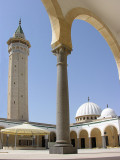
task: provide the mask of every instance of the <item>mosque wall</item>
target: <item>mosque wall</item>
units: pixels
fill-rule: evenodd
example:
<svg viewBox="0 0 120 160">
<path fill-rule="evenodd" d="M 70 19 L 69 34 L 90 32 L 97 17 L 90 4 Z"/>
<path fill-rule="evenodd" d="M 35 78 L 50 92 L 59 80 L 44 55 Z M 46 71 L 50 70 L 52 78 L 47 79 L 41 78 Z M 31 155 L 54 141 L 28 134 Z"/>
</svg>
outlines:
<svg viewBox="0 0 120 160">
<path fill-rule="evenodd" d="M 110 118 L 112 119 L 96 120 L 92 122 L 82 123 L 72 125 L 70 128 L 71 133 L 74 132 L 77 136 L 77 141 L 76 146 L 79 146 L 80 149 L 82 145 L 82 139 L 84 139 L 85 143 L 85 148 L 89 148 L 89 138 L 91 138 L 91 142 L 95 137 L 96 141 L 96 146 L 97 148 L 101 148 L 103 147 L 102 136 L 108 137 L 108 141 L 109 143 L 107 147 L 118 147 L 118 139 L 119 127 L 120 123 L 118 123 L 118 119 L 116 118 Z M 76 143 L 76 139 L 75 136 L 71 135 L 71 139 L 74 138 Z M 106 128 L 108 128 L 107 130 L 106 132 Z"/>
<path fill-rule="evenodd" d="M 93 120 L 92 122 L 80 123 L 72 124 L 70 127 L 70 140 L 74 147 L 79 148 L 89 148 L 90 146 L 89 141 L 90 137 L 92 142 L 93 139 L 96 139 L 96 146 L 97 148 L 101 148 L 103 147 L 102 140 L 102 136 L 108 137 L 108 142 L 107 147 L 118 147 L 118 135 L 120 132 L 120 120 L 117 118 L 110 118 L 112 119 Z M 55 142 L 56 138 L 56 128 L 53 126 L 47 126 L 47 124 L 44 124 L 44 128 L 51 132 L 50 136 L 38 136 L 32 137 L 26 136 L 28 137 L 23 137 L 17 136 L 17 146 L 28 145 L 32 146 L 33 141 L 34 139 L 34 146 L 45 147 L 47 147 L 46 146 L 45 142 L 47 138 L 47 143 L 50 142 L 51 142 L 52 146 Z M 15 144 L 15 136 L 11 135 L 3 135 L 3 145 L 6 146 L 14 146 Z M 0 129 L 11 127 L 23 123 L 21 122 L 17 122 L 5 120 L 1 120 L 0 123 Z M 1 145 L 1 135 L 0 133 L 0 147 Z M 35 126 L 39 126 L 37 122 Z M 41 125 L 42 126 L 43 128 L 43 125 Z"/>
</svg>

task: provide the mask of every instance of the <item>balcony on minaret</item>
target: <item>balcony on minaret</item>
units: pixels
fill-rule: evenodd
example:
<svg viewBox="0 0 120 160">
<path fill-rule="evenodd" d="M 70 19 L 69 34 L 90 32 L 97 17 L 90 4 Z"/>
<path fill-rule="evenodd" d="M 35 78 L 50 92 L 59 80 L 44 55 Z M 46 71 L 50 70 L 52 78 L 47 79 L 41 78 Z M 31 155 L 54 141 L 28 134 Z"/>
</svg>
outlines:
<svg viewBox="0 0 120 160">
<path fill-rule="evenodd" d="M 16 42 L 20 43 L 19 42 L 28 46 L 29 49 L 31 46 L 28 40 L 25 39 L 25 36 L 23 30 L 21 26 L 21 20 L 20 18 L 19 25 L 12 38 L 10 38 L 7 42 L 8 46 L 9 44 L 8 49 L 8 53 L 9 51 L 11 42 L 12 43 L 18 43 Z"/>
</svg>

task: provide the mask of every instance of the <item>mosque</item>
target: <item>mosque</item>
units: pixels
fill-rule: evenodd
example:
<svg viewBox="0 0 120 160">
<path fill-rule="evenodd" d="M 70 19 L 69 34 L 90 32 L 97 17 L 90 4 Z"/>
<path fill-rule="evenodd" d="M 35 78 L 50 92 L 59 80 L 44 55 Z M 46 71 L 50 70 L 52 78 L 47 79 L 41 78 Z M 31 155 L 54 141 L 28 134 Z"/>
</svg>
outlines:
<svg viewBox="0 0 120 160">
<path fill-rule="evenodd" d="M 45 149 L 50 148 L 50 153 L 76 153 L 77 149 L 92 148 L 99 148 L 120 147 L 120 117 L 116 115 L 113 109 L 108 107 L 103 110 L 96 104 L 90 101 L 88 96 L 88 102 L 81 104 L 76 113 L 75 119 L 77 123 L 69 124 L 69 112 L 68 95 L 67 72 L 67 55 L 71 53 L 71 40 L 69 40 L 70 37 L 64 36 L 69 39 L 62 39 L 63 36 L 61 32 L 61 38 L 55 42 L 55 39 L 52 39 L 52 44 L 53 52 L 57 57 L 57 73 L 58 71 L 57 80 L 57 125 L 32 122 L 29 122 L 28 116 L 28 63 L 29 49 L 31 46 L 29 41 L 25 37 L 23 30 L 21 26 L 21 19 L 19 25 L 16 31 L 12 37 L 8 41 L 9 63 L 8 86 L 8 103 L 7 118 L 0 118 L 0 130 L 6 128 L 16 126 L 24 122 L 28 122 L 32 125 L 38 127 L 42 128 L 50 132 L 50 134 L 43 136 L 44 135 L 30 136 L 18 135 L 16 141 L 17 147 L 18 149 L 25 148 L 31 148 L 37 149 L 41 148 Z M 81 18 L 81 12 L 85 12 L 84 13 L 83 19 L 89 19 L 90 23 L 97 24 L 96 27 L 103 31 L 102 34 L 106 33 L 107 40 L 110 42 L 111 41 L 115 38 L 111 36 L 113 39 L 110 39 L 109 35 L 109 31 L 105 25 L 99 28 L 100 24 L 97 21 L 102 22 L 98 20 L 94 15 L 88 16 L 89 14 L 88 10 L 86 9 L 77 8 L 77 10 L 72 12 L 77 18 Z M 6 134 L 0 136 L 0 148 L 9 149 L 14 149 L 15 140 L 14 135 Z M 60 27 L 64 34 L 68 34 L 69 30 L 69 24 L 71 23 L 66 24 L 60 19 L 59 25 L 63 24 L 64 28 Z M 51 8 L 47 7 L 48 3 L 44 0 L 43 3 L 48 10 L 49 14 L 56 17 L 55 13 L 52 14 Z M 51 18 L 52 27 L 55 25 L 59 28 L 57 20 L 53 21 L 52 16 Z M 116 41 L 112 43 L 113 51 L 115 48 L 117 53 L 117 43 Z M 54 7 L 59 8 L 57 3 L 54 0 Z M 60 15 L 62 11 L 58 9 L 56 14 Z M 57 37 L 57 32 L 53 31 L 54 36 L 52 37 Z M 69 22 L 73 23 L 68 16 Z M 80 17 L 77 17 L 77 13 L 79 13 Z M 51 0 L 49 6 L 53 3 Z M 92 20 L 92 16 L 96 19 Z M 67 31 L 63 31 L 67 27 Z M 64 86 L 64 91 L 61 90 Z M 116 49 L 114 43 L 116 43 Z"/>
</svg>

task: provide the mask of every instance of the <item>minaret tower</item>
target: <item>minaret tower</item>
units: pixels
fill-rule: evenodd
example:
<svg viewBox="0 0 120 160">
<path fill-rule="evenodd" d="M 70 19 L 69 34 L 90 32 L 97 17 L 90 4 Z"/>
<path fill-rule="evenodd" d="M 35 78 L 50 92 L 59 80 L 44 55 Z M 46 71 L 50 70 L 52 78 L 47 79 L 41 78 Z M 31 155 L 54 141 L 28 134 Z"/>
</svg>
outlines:
<svg viewBox="0 0 120 160">
<path fill-rule="evenodd" d="M 20 19 L 18 28 L 17 29 L 12 38 L 9 39 L 7 43 L 8 44 L 9 60 L 9 66 L 8 85 L 8 106 L 7 117 L 8 119 L 12 119 L 19 120 L 28 121 L 28 61 L 29 49 L 31 46 L 29 42 L 29 41 L 26 40 L 21 26 L 21 19 Z"/>
</svg>

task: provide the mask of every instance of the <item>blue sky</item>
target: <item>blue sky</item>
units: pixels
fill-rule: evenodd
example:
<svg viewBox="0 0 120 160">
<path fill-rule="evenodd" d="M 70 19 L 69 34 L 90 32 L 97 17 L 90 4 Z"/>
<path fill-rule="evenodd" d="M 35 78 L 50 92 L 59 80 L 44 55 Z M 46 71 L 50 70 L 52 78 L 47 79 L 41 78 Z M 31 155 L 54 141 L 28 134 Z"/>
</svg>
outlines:
<svg viewBox="0 0 120 160">
<path fill-rule="evenodd" d="M 28 90 L 29 98 L 28 96 L 29 110 L 29 120 L 32 121 L 44 123 L 56 123 L 56 93 L 57 83 L 56 85 L 57 77 L 56 62 L 56 58 L 51 52 L 51 43 L 52 35 L 50 22 L 46 11 L 41 1 L 39 0 L 0 0 L 0 67 L 0 118 L 7 118 L 7 99 L 8 77 L 8 61 L 9 63 L 8 47 L 6 43 L 9 38 L 12 37 L 17 28 L 19 23 L 20 17 L 22 21 L 22 27 L 27 40 L 29 40 L 31 44 L 28 67 Z M 120 114 L 120 101 L 119 103 L 120 95 L 120 85 L 116 63 L 110 48 L 107 43 L 97 30 L 87 23 L 79 20 L 74 20 L 72 27 L 72 39 L 73 49 L 72 53 L 68 57 L 68 73 L 69 93 L 70 115 L 70 122 L 74 124 L 75 120 L 74 117 L 79 106 L 86 102 L 89 95 L 91 101 L 99 105 L 103 109 L 107 107 L 107 103 L 111 109 L 112 107 L 119 116 Z"/>
</svg>

